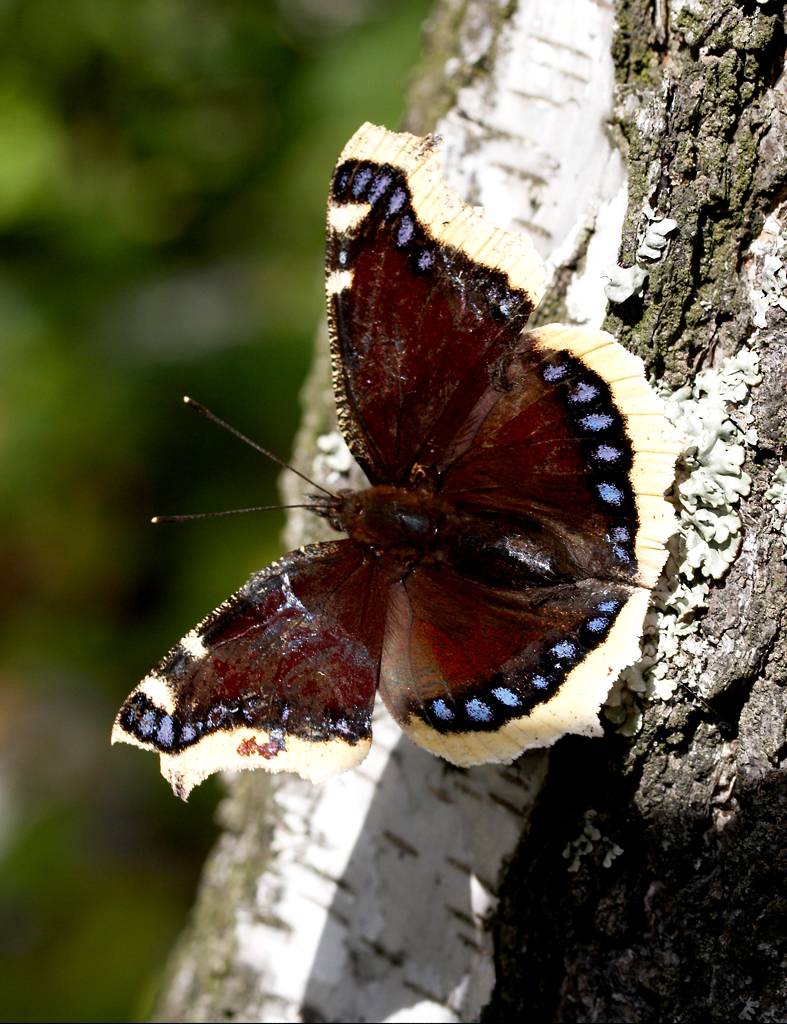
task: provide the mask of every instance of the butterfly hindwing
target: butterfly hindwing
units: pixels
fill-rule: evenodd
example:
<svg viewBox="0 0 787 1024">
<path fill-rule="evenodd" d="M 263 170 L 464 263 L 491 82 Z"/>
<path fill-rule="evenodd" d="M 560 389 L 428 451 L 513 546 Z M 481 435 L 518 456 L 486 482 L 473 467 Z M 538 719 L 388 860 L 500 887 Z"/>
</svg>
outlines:
<svg viewBox="0 0 787 1024">
<path fill-rule="evenodd" d="M 451 547 L 450 565 L 419 566 L 391 590 L 381 668 L 381 694 L 400 725 L 417 743 L 459 765 L 511 760 L 529 747 L 548 745 L 565 733 L 598 734 L 598 711 L 619 672 L 636 660 L 649 594 L 667 558 L 665 544 L 675 525 L 665 494 L 680 446 L 659 401 L 645 380 L 643 364 L 602 331 L 575 327 L 547 326 L 523 335 L 444 452 L 438 471 L 440 497 L 478 517 Z M 538 581 L 516 574 L 516 560 L 542 576 Z M 499 524 L 500 534 L 485 540 L 486 523 Z"/>
<path fill-rule="evenodd" d="M 163 774 L 182 797 L 213 771 L 263 767 L 270 771 L 295 771 L 307 778 L 319 779 L 356 764 L 367 754 L 371 740 L 371 715 L 376 689 L 385 597 L 377 592 L 376 569 L 364 551 L 348 540 L 315 545 L 296 551 L 251 577 L 245 586 L 188 634 L 136 688 L 122 706 L 115 723 L 112 739 L 159 752 Z"/>
<path fill-rule="evenodd" d="M 381 697 L 402 728 L 416 743 L 458 765 L 511 761 L 528 748 L 547 746 L 566 733 L 599 735 L 598 711 L 618 673 L 637 658 L 641 625 L 648 601 L 647 591 L 619 582 L 585 580 L 579 584 L 501 590 L 468 580 L 441 566 L 416 570 L 393 588 L 388 610 L 380 680 Z"/>
</svg>

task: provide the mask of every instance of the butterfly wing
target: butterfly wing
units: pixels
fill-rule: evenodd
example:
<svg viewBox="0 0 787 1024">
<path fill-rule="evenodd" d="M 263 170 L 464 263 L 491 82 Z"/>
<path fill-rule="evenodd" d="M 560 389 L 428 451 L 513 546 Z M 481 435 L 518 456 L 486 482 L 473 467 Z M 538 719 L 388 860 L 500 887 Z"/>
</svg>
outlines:
<svg viewBox="0 0 787 1024">
<path fill-rule="evenodd" d="M 672 481 L 674 462 L 681 446 L 645 376 L 642 363 L 603 332 L 571 327 L 545 327 L 523 336 L 496 380 L 479 399 L 438 465 L 440 495 L 455 505 L 509 524 L 531 523 L 559 540 L 572 557 L 573 578 L 502 588 L 483 581 L 484 566 L 499 556 L 500 544 L 473 561 L 477 579 L 468 577 L 461 564 L 420 566 L 391 590 L 381 666 L 381 695 L 403 729 L 419 744 L 459 765 L 511 760 L 528 747 L 548 745 L 565 733 L 598 734 L 598 711 L 619 672 L 636 660 L 650 590 L 663 567 L 675 519 L 663 493 Z M 515 558 L 517 537 L 514 531 L 500 542 Z"/>
<path fill-rule="evenodd" d="M 385 600 L 379 589 L 376 568 L 366 552 L 348 540 L 314 545 L 292 553 L 250 578 L 240 590 L 188 634 L 137 687 L 120 708 L 113 731 L 113 742 L 125 742 L 160 753 L 162 773 L 184 800 L 193 787 L 216 770 L 262 768 L 272 772 L 293 771 L 315 781 L 358 764 L 365 756 L 371 743 L 371 715 L 377 684 Z"/>
<path fill-rule="evenodd" d="M 663 498 L 678 447 L 637 361 L 606 335 L 577 328 L 545 328 L 521 334 L 544 286 L 542 265 L 527 238 L 498 231 L 460 200 L 441 180 L 433 142 L 364 125 L 341 155 L 330 189 L 327 289 L 334 375 L 340 422 L 351 449 L 372 482 L 412 486 L 425 479 L 439 497 L 458 509 L 528 524 L 559 539 L 576 568 L 575 577 L 505 587 L 484 578 L 484 546 L 470 575 L 448 555 L 400 573 L 380 572 L 372 554 L 348 541 L 315 546 L 293 553 L 259 574 L 181 642 L 124 702 L 112 738 L 160 752 L 163 772 L 182 797 L 209 773 L 225 768 L 292 770 L 315 780 L 359 762 L 369 749 L 371 711 L 379 671 L 382 696 L 401 725 L 418 743 L 460 764 L 511 759 L 528 746 L 546 745 L 565 732 L 597 732 L 596 713 L 616 674 L 635 659 L 648 593 L 662 567 L 673 518 Z"/>
<path fill-rule="evenodd" d="M 665 543 L 675 529 L 673 510 L 663 494 L 673 481 L 675 460 L 682 447 L 674 429 L 665 417 L 663 405 L 645 379 L 643 362 L 602 331 L 570 326 L 552 325 L 524 334 L 496 384 L 487 389 L 448 449 L 440 466 L 440 494 L 455 502 L 499 512 L 527 514 L 561 532 L 581 555 L 587 576 L 618 576 L 650 589 L 656 582 L 666 559 Z"/>
<path fill-rule="evenodd" d="M 510 762 L 528 748 L 547 746 L 566 733 L 600 735 L 598 712 L 617 674 L 637 657 L 642 620 L 648 603 L 647 591 L 620 583 L 587 579 L 575 584 L 511 590 L 493 588 L 461 576 L 445 566 L 418 569 L 391 589 L 381 667 L 380 692 L 386 706 L 406 733 L 421 746 L 460 766 L 491 762 Z"/>
<path fill-rule="evenodd" d="M 488 385 L 491 371 L 522 331 L 544 288 L 542 263 L 528 238 L 495 229 L 476 211 L 465 204 L 442 180 L 433 141 L 365 124 L 356 133 L 341 154 L 332 181 L 329 202 L 326 282 L 335 389 L 340 425 L 353 453 L 372 483 L 406 483 L 415 464 L 431 466 Z"/>
<path fill-rule="evenodd" d="M 548 744 L 565 732 L 598 732 L 598 709 L 619 671 L 636 659 L 648 594 L 663 566 L 674 517 L 664 498 L 679 447 L 644 376 L 642 363 L 601 332 L 553 326 L 522 334 L 543 287 L 542 267 L 527 239 L 496 231 L 457 198 L 441 179 L 432 142 L 365 125 L 340 156 L 330 191 L 327 289 L 336 394 L 341 425 L 351 449 L 371 481 L 407 485 L 424 479 L 454 507 L 536 527 L 558 540 L 574 562 L 574 579 L 504 588 L 483 580 L 484 551 L 477 552 L 475 578 L 449 559 L 419 567 L 393 584 L 389 595 L 380 684 L 382 697 L 403 728 L 420 744 L 460 764 L 510 759 L 529 746 Z"/>
</svg>

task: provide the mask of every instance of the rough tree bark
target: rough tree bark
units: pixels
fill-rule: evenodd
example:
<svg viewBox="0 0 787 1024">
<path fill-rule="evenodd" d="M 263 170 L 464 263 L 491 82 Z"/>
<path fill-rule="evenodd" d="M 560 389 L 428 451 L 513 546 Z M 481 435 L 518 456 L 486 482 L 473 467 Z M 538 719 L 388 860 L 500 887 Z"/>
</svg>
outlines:
<svg viewBox="0 0 787 1024">
<path fill-rule="evenodd" d="M 785 815 L 785 581 L 787 321 L 787 105 L 783 3 L 714 0 L 440 0 L 433 16 L 407 128 L 443 134 L 446 174 L 465 197 L 484 206 L 500 226 L 529 230 L 553 269 L 552 286 L 538 318 L 601 325 L 611 297 L 606 326 L 646 361 L 688 442 L 675 497 L 682 527 L 651 617 L 642 666 L 628 673 L 610 697 L 604 740 L 562 740 L 551 753 L 533 753 L 509 769 L 454 770 L 411 746 L 381 716 L 372 755 L 362 769 L 322 786 L 257 774 L 232 781 L 221 812 L 224 832 L 206 868 L 192 923 L 175 951 L 156 1020 L 231 1020 L 781 1020 L 787 1009 L 783 978 Z M 319 473 L 354 478 L 334 442 L 325 341 L 320 337 L 298 451 Z M 314 526 L 295 519 L 288 540 L 301 543 Z"/>
</svg>

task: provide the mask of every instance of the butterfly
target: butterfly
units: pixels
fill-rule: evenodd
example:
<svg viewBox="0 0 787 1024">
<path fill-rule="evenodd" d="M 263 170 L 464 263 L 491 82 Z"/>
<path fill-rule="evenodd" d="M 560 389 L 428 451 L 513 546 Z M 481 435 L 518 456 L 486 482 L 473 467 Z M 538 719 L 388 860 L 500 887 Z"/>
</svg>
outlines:
<svg viewBox="0 0 787 1024">
<path fill-rule="evenodd" d="M 370 748 L 376 693 L 413 742 L 459 766 L 511 761 L 528 748 L 551 744 L 565 733 L 600 735 L 599 710 L 619 672 L 637 659 L 648 597 L 662 570 L 675 518 L 663 492 L 671 485 L 680 446 L 639 360 L 603 331 L 573 326 L 526 327 L 546 285 L 543 265 L 528 237 L 499 230 L 452 192 L 441 177 L 435 141 L 364 124 L 344 148 L 333 174 L 329 195 L 326 287 L 335 398 L 340 429 L 369 486 L 314 498 L 315 510 L 347 537 L 297 549 L 258 573 L 179 642 L 130 694 L 117 715 L 112 738 L 160 753 L 162 773 L 181 798 L 210 774 L 223 769 L 289 770 L 315 782 L 360 763 Z"/>
</svg>

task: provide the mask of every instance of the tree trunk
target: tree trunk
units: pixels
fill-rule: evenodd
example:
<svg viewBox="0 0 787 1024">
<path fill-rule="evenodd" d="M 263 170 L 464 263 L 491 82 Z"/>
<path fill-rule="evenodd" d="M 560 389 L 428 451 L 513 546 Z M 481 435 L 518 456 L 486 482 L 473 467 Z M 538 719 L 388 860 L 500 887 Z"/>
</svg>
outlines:
<svg viewBox="0 0 787 1024">
<path fill-rule="evenodd" d="M 681 528 L 650 617 L 642 664 L 626 673 L 610 696 L 604 740 L 564 739 L 550 752 L 529 753 L 511 768 L 454 769 L 414 747 L 379 713 L 372 754 L 360 769 L 318 787 L 297 779 L 251 775 L 231 781 L 221 812 L 224 832 L 207 866 L 192 922 L 173 957 L 156 1020 L 605 1020 L 780 1020 L 787 1009 L 783 978 L 785 795 L 784 779 L 785 573 L 787 486 L 785 417 L 787 296 L 787 94 L 782 4 L 709 0 L 597 0 L 442 0 L 435 9 L 407 128 L 442 134 L 445 172 L 453 185 L 503 227 L 528 230 L 553 270 L 552 285 L 537 319 L 605 325 L 651 369 L 688 444 L 675 493 Z M 354 478 L 334 435 L 325 340 L 321 333 L 297 451 L 307 464 L 328 479 Z M 292 519 L 289 544 L 314 538 L 314 524 Z"/>
</svg>

